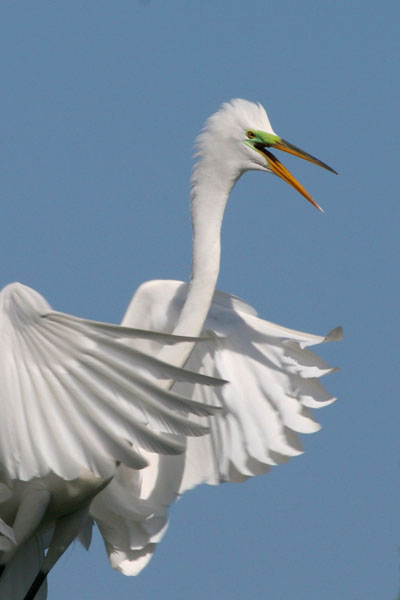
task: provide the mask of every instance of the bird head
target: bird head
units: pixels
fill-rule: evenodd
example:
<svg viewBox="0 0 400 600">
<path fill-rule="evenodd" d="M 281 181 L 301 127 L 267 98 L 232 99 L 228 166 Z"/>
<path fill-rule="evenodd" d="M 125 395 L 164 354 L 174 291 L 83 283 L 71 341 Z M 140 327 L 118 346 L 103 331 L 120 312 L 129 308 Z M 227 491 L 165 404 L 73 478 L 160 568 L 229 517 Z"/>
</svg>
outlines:
<svg viewBox="0 0 400 600">
<path fill-rule="evenodd" d="M 225 173 L 230 177 L 233 183 L 244 172 L 248 170 L 259 170 L 273 173 L 291 185 L 317 208 L 322 211 L 321 208 L 302 185 L 278 159 L 272 152 L 273 149 L 289 153 L 320 166 L 336 174 L 334 169 L 310 154 L 295 146 L 277 135 L 272 128 L 267 113 L 262 105 L 241 99 L 235 99 L 225 104 L 207 120 L 205 127 L 197 141 L 200 156 L 203 162 L 212 163 L 216 165 L 220 174 Z"/>
</svg>

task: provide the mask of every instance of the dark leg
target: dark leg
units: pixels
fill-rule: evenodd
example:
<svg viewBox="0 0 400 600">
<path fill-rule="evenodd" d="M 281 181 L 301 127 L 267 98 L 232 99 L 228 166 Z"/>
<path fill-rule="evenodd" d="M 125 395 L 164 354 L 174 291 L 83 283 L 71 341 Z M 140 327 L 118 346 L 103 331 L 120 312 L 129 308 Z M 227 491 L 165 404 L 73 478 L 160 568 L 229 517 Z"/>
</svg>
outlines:
<svg viewBox="0 0 400 600">
<path fill-rule="evenodd" d="M 50 543 L 48 551 L 42 565 L 42 567 L 28 591 L 23 600 L 34 600 L 36 595 L 51 569 L 73 540 L 76 538 L 87 518 L 89 506 L 85 507 L 62 517 L 56 521 L 53 537 Z"/>
<path fill-rule="evenodd" d="M 39 572 L 24 598 L 23 600 L 34 600 L 35 597 L 40 588 L 46 579 L 47 575 L 47 573 L 43 571 L 39 571 Z"/>
</svg>

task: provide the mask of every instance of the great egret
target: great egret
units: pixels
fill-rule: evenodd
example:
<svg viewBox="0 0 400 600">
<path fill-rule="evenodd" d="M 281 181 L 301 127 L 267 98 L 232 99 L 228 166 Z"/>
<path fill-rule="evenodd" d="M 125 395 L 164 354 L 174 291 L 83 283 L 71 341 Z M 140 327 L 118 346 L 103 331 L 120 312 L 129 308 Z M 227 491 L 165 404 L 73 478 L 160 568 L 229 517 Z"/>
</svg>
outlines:
<svg viewBox="0 0 400 600">
<path fill-rule="evenodd" d="M 140 325 L 160 331 L 197 335 L 204 329 L 213 331 L 215 336 L 204 345 L 184 344 L 169 348 L 156 343 L 141 343 L 140 347 L 178 365 L 186 363 L 189 368 L 217 375 L 230 382 L 226 386 L 210 393 L 195 386 L 174 385 L 174 389 L 211 405 L 218 401 L 224 409 L 210 419 L 198 419 L 210 427 L 210 434 L 196 440 L 188 439 L 186 453 L 176 457 L 147 456 L 150 465 L 137 474 L 121 467 L 111 484 L 97 496 L 91 506 L 91 515 L 98 522 L 113 567 L 128 575 L 135 575 L 147 564 L 166 529 L 168 505 L 186 490 L 202 482 L 217 484 L 222 481 L 242 481 L 254 475 L 267 472 L 271 465 L 279 464 L 302 452 L 302 446 L 296 432 L 311 433 L 320 429 L 309 409 L 327 405 L 334 401 L 317 378 L 332 371 L 322 359 L 306 348 L 311 345 L 341 338 L 340 327 L 323 337 L 291 330 L 259 319 L 255 310 L 236 297 L 215 290 L 220 265 L 220 234 L 225 207 L 233 185 L 246 170 L 258 170 L 275 173 L 291 184 L 315 206 L 321 209 L 304 188 L 270 151 L 274 148 L 286 151 L 335 172 L 325 164 L 276 135 L 262 105 L 235 98 L 209 118 L 197 142 L 198 156 L 192 179 L 193 263 L 191 285 L 175 281 L 154 281 L 143 284 L 135 294 L 122 323 L 133 327 Z"/>
<path fill-rule="evenodd" d="M 90 543 L 90 520 L 95 518 L 104 538 L 112 566 L 127 574 L 136 574 L 146 565 L 165 530 L 167 507 L 179 494 L 201 482 L 242 481 L 302 452 L 296 432 L 312 432 L 318 428 L 308 409 L 333 402 L 317 378 L 331 369 L 305 346 L 340 337 L 338 330 L 327 338 L 293 331 L 258 319 L 253 309 L 235 297 L 215 291 L 220 261 L 220 232 L 226 203 L 235 181 L 248 169 L 272 172 L 289 182 L 319 209 L 319 205 L 271 152 L 271 148 L 282 149 L 333 171 L 330 167 L 276 135 L 262 106 L 236 98 L 210 117 L 199 139 L 199 158 L 192 178 L 193 268 L 190 286 L 177 282 L 148 282 L 137 290 L 122 325 L 166 332 L 154 336 L 118 329 L 53 313 L 43 299 L 26 288 L 14 287 L 2 291 L 0 321 L 11 342 L 3 347 L 3 376 L 8 394 L 3 406 L 8 419 L 3 428 L 12 450 L 4 443 L 0 448 L 5 494 L 13 493 L 13 515 L 0 508 L 2 540 L 6 559 L 21 537 L 24 560 L 34 560 L 34 572 L 41 564 L 45 535 L 36 533 L 45 512 L 45 521 L 55 517 L 46 507 L 59 503 L 58 517 L 66 510 L 70 515 L 57 521 L 55 537 L 34 589 L 24 598 L 32 598 L 59 553 L 79 532 L 84 543 Z M 179 457 L 160 457 L 147 451 L 178 452 L 183 446 L 163 432 L 202 434 L 207 423 L 212 431 L 200 438 L 188 438 L 185 452 Z M 162 402 L 196 413 L 197 427 L 163 412 Z M 183 365 L 219 375 L 217 379 L 205 381 L 180 369 Z M 80 490 L 88 483 L 84 503 L 77 504 L 71 518 L 77 476 Z M 211 394 L 195 383 L 217 383 L 221 377 L 231 382 Z M 32 415 L 36 426 L 47 435 L 40 445 L 26 419 Z M 142 375 L 143 368 L 166 380 L 156 385 Z M 124 406 L 116 408 L 111 400 L 116 385 Z M 172 346 L 166 334 L 192 337 Z M 140 408 L 126 404 L 140 387 Z M 199 344 L 194 340 L 205 328 L 215 332 Z M 139 426 L 143 411 L 156 432 Z M 127 438 L 127 428 L 140 452 L 122 442 Z M 106 415 L 116 424 L 109 433 L 104 431 Z M 90 509 L 91 518 L 87 519 L 87 504 L 94 497 Z M 32 397 L 36 403 L 26 404 L 25 397 Z M 20 482 L 29 493 L 20 494 Z M 32 371 L 41 375 L 33 383 Z M 158 362 L 147 362 L 156 353 Z M 40 398 L 45 391 L 46 409 Z M 181 397 L 184 391 L 193 403 Z M 140 356 L 138 369 L 133 363 Z M 115 459 L 121 463 L 115 471 Z"/>
</svg>

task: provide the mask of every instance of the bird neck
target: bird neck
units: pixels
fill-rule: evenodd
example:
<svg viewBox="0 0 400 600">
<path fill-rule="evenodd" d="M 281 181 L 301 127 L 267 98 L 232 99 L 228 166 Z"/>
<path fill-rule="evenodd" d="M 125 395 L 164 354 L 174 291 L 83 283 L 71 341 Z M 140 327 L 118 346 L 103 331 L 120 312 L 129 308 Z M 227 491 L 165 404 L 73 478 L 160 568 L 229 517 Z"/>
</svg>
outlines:
<svg viewBox="0 0 400 600">
<path fill-rule="evenodd" d="M 221 231 L 223 218 L 228 199 L 233 186 L 238 177 L 228 171 L 222 172 L 224 176 L 221 177 L 221 170 L 216 162 L 202 160 L 196 166 L 193 172 L 191 202 L 193 234 L 193 245 L 192 274 L 187 298 L 173 332 L 177 335 L 200 336 L 211 305 L 220 269 L 221 245 Z M 165 346 L 161 352 L 160 357 L 167 361 L 176 365 L 183 366 L 187 360 L 195 343 L 183 343 L 173 346 Z"/>
</svg>

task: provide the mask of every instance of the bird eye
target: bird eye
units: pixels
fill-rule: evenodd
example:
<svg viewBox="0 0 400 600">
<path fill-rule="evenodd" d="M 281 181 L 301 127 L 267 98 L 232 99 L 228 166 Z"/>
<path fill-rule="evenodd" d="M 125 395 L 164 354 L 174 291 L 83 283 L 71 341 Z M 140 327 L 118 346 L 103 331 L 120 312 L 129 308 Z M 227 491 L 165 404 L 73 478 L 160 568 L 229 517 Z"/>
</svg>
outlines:
<svg viewBox="0 0 400 600">
<path fill-rule="evenodd" d="M 254 131 L 250 130 L 248 130 L 246 134 L 249 139 L 252 139 L 256 137 L 256 135 Z"/>
</svg>

